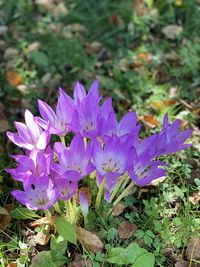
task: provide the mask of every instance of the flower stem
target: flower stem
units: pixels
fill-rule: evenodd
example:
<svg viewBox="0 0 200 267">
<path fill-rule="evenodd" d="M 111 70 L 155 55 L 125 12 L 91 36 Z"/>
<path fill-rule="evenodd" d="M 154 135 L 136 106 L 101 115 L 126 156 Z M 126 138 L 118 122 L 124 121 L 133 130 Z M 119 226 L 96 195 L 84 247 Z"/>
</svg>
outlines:
<svg viewBox="0 0 200 267">
<path fill-rule="evenodd" d="M 100 208 L 101 200 L 105 184 L 105 177 L 104 179 L 100 185 L 99 188 L 98 194 L 97 194 L 95 206 L 96 210 L 98 210 Z"/>
<path fill-rule="evenodd" d="M 110 200 L 111 203 L 112 201 L 120 188 L 121 188 L 122 184 L 126 181 L 127 175 L 127 173 L 124 173 L 119 179 L 119 180 L 111 195 Z"/>
<path fill-rule="evenodd" d="M 60 137 L 61 141 L 64 145 L 66 145 L 65 142 L 65 138 L 62 134 Z"/>
<path fill-rule="evenodd" d="M 130 194 L 131 190 L 135 185 L 133 182 L 131 182 L 118 197 L 113 203 L 113 208 L 109 210 L 108 214 L 107 212 L 107 217 L 109 217 L 113 210 L 116 206 L 123 198 L 129 194 Z M 135 188 L 136 190 L 136 187 Z"/>
<path fill-rule="evenodd" d="M 53 223 L 52 219 L 52 215 L 50 211 L 48 210 L 44 210 L 45 214 L 49 221 L 50 225 L 54 224 Z"/>
<path fill-rule="evenodd" d="M 124 182 L 121 187 L 122 188 L 120 188 L 122 192 L 124 189 L 130 181 L 130 177 L 128 175 L 125 180 L 124 181 Z"/>
<path fill-rule="evenodd" d="M 53 206 L 55 211 L 59 214 L 61 213 L 61 208 L 60 210 L 59 202 L 56 202 Z"/>
<path fill-rule="evenodd" d="M 67 213 L 67 219 L 69 223 L 73 224 L 74 222 L 74 218 L 72 217 L 74 217 L 72 204 L 70 200 L 68 200 L 66 201 Z"/>
</svg>

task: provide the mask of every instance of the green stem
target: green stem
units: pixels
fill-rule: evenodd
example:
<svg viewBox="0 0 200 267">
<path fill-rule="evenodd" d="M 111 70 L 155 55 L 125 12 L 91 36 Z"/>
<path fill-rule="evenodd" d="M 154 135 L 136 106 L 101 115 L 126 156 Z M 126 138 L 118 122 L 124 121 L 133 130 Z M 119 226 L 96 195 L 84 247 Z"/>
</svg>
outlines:
<svg viewBox="0 0 200 267">
<path fill-rule="evenodd" d="M 50 211 L 48 210 L 44 210 L 45 214 L 49 221 L 50 225 L 54 224 L 53 223 L 52 219 L 52 215 Z"/>
<path fill-rule="evenodd" d="M 69 221 L 72 225 L 73 224 L 74 218 L 72 217 L 74 217 L 73 213 L 73 209 L 72 204 L 70 200 L 68 200 L 66 201 L 67 213 L 67 217 L 68 223 Z"/>
<path fill-rule="evenodd" d="M 62 134 L 62 136 L 60 136 L 61 142 L 65 145 L 66 145 L 65 142 L 65 138 Z"/>
<path fill-rule="evenodd" d="M 102 195 L 104 189 L 105 183 L 105 177 L 101 184 L 99 188 L 98 194 L 97 194 L 95 206 L 95 207 L 97 211 L 100 207 Z"/>
<path fill-rule="evenodd" d="M 60 210 L 59 202 L 56 202 L 53 206 L 56 212 L 59 214 L 61 213 L 61 208 Z"/>
<path fill-rule="evenodd" d="M 113 204 L 113 208 L 109 210 L 108 214 L 107 212 L 107 217 L 109 217 L 113 210 L 120 201 L 131 192 L 131 190 L 135 185 L 132 181 L 118 197 L 114 202 Z"/>
<path fill-rule="evenodd" d="M 110 202 L 112 202 L 112 201 L 120 188 L 121 188 L 122 185 L 125 181 L 127 177 L 127 173 L 126 173 L 120 177 L 118 182 L 115 188 L 112 193 L 110 198 Z"/>
<path fill-rule="evenodd" d="M 121 187 L 122 188 L 120 188 L 122 192 L 124 189 L 130 181 L 130 177 L 128 175 L 125 180 L 124 181 L 124 182 Z"/>
</svg>

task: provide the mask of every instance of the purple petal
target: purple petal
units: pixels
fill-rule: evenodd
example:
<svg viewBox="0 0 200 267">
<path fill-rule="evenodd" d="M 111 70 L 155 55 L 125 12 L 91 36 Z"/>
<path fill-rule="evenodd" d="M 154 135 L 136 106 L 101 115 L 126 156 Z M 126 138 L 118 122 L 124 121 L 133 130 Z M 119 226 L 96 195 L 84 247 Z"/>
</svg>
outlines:
<svg viewBox="0 0 200 267">
<path fill-rule="evenodd" d="M 81 210 L 83 214 L 88 214 L 88 205 L 89 207 L 88 202 L 86 196 L 84 192 L 80 192 L 79 197 Z"/>
<path fill-rule="evenodd" d="M 79 103 L 78 102 L 83 100 L 86 96 L 86 93 L 84 88 L 82 84 L 81 85 L 78 81 L 75 83 L 74 96 L 75 103 Z"/>
</svg>

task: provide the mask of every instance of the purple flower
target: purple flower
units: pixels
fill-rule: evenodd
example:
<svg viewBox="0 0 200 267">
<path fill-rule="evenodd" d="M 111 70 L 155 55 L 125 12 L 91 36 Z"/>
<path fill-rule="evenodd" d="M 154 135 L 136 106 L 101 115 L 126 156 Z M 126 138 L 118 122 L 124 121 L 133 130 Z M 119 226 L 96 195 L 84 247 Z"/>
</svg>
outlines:
<svg viewBox="0 0 200 267">
<path fill-rule="evenodd" d="M 98 136 L 99 132 L 98 117 L 99 117 L 100 109 L 98 101 L 93 95 L 94 94 L 90 94 L 80 102 L 78 102 L 77 107 L 75 118 L 76 122 L 75 121 L 76 129 L 73 130 L 76 132 L 80 132 L 81 136 L 89 138 L 94 136 Z"/>
<path fill-rule="evenodd" d="M 168 120 L 168 115 L 166 114 L 164 118 L 163 125 L 161 132 L 148 137 L 139 142 L 139 138 L 134 144 L 135 152 L 133 158 L 133 163 L 132 167 L 129 172 L 132 179 L 135 183 L 141 186 L 147 185 L 153 180 L 161 177 L 162 176 L 166 175 L 166 171 L 161 167 L 167 165 L 162 162 L 158 160 L 154 160 L 158 157 L 162 155 L 173 153 L 191 146 L 191 144 L 183 144 L 186 140 L 191 134 L 192 130 L 188 129 L 181 132 L 179 132 L 180 126 L 180 120 L 175 120 L 170 126 Z"/>
<path fill-rule="evenodd" d="M 193 144 L 184 144 L 187 138 L 191 135 L 192 131 L 192 129 L 188 129 L 181 132 L 179 131 L 180 129 L 180 122 L 179 120 L 175 120 L 171 125 L 169 125 L 168 118 L 168 114 L 166 114 L 163 121 L 163 126 L 160 133 L 154 134 L 153 135 L 146 138 L 139 142 L 139 138 L 138 137 L 137 142 L 134 143 L 134 146 L 137 152 L 137 155 L 147 154 L 153 158 L 155 158 L 162 155 L 169 154 L 182 150 L 192 145 Z"/>
<path fill-rule="evenodd" d="M 56 177 L 55 179 L 54 177 L 55 186 L 59 192 L 60 194 L 60 198 L 66 201 L 67 200 L 71 199 L 76 192 L 78 188 L 78 183 L 76 182 L 68 181 L 68 180 L 64 178 Z"/>
<path fill-rule="evenodd" d="M 49 129 L 50 133 L 55 134 L 62 136 L 67 134 L 71 129 L 71 125 L 73 117 L 74 109 L 75 107 L 72 99 L 60 88 L 59 90 L 60 94 L 58 98 L 58 100 L 56 110 L 56 114 L 50 106 L 43 101 L 42 100 L 38 100 L 38 105 L 40 113 L 42 117 L 42 119 L 38 117 L 36 119 L 39 125 L 45 129 L 46 131 L 49 123 Z"/>
<path fill-rule="evenodd" d="M 9 132 L 8 130 L 7 134 L 8 138 L 15 144 L 20 147 L 24 148 L 28 150 L 36 149 L 43 150 L 45 149 L 49 142 L 50 137 L 48 131 L 43 131 L 39 125 L 35 122 L 35 118 L 29 110 L 25 110 L 25 120 L 26 124 L 19 122 L 15 122 L 15 126 L 18 132 L 18 134 Z"/>
<path fill-rule="evenodd" d="M 170 126 L 168 118 L 168 114 L 166 114 L 163 121 L 163 126 L 161 131 L 158 135 L 157 146 L 157 156 L 165 154 L 170 154 L 184 149 L 188 147 L 192 146 L 192 144 L 184 144 L 184 143 L 192 133 L 192 129 L 187 129 L 181 132 L 180 131 L 180 120 L 175 120 Z"/>
<path fill-rule="evenodd" d="M 47 210 L 54 205 L 57 201 L 59 197 L 59 193 L 57 189 L 54 186 L 51 180 L 48 176 L 41 176 L 39 179 L 34 176 L 30 176 L 29 179 L 25 179 L 23 183 L 24 189 L 24 191 L 18 190 L 16 190 L 12 191 L 12 194 L 21 204 L 26 205 L 27 209 L 38 210 Z"/>
<path fill-rule="evenodd" d="M 102 136 L 104 136 L 104 139 L 108 137 L 111 137 L 115 135 L 118 137 L 120 137 L 121 141 L 125 142 L 129 137 L 138 139 L 138 134 L 141 127 L 141 125 L 137 125 L 137 120 L 136 113 L 134 112 L 130 112 L 125 115 L 118 124 L 115 113 L 114 112 L 110 112 L 110 115 L 108 120 L 105 121 L 107 122 L 104 128 L 104 133 L 103 131 Z"/>
<path fill-rule="evenodd" d="M 131 164 L 132 154 L 132 150 L 130 146 L 130 142 L 124 143 L 117 137 L 113 137 L 106 141 L 103 147 L 97 140 L 93 140 L 93 147 L 92 162 L 97 172 L 97 181 L 99 186 L 105 178 L 106 191 L 107 189 L 106 196 L 106 200 L 109 201 L 109 193 L 112 191 L 116 184 L 119 176 L 125 172 L 129 170 Z"/>
<path fill-rule="evenodd" d="M 43 151 L 33 150 L 31 152 L 29 156 L 23 155 L 16 155 L 12 156 L 17 162 L 18 164 L 16 168 L 12 169 L 6 169 L 7 172 L 10 173 L 15 180 L 24 181 L 24 179 L 28 179 L 30 176 L 34 175 L 35 177 L 39 177 L 45 175 L 49 175 L 50 173 L 51 164 L 53 160 L 53 156 L 52 152 L 49 148 L 44 154 Z"/>
<path fill-rule="evenodd" d="M 87 198 L 84 192 L 80 192 L 79 197 L 80 204 L 81 210 L 84 215 L 87 215 L 88 213 L 88 207 L 89 207 L 88 203 Z"/>
<path fill-rule="evenodd" d="M 91 147 L 89 143 L 85 146 L 83 138 L 78 134 L 72 139 L 72 140 L 69 148 L 66 148 L 63 144 L 59 142 L 55 143 L 54 148 L 55 153 L 58 155 L 58 159 L 59 163 L 55 163 L 52 168 L 60 177 L 65 178 L 68 180 L 73 181 L 77 181 L 81 179 L 93 171 L 92 164 L 90 163 L 91 157 Z"/>
<path fill-rule="evenodd" d="M 161 177 L 166 175 L 166 170 L 163 169 L 162 166 L 166 166 L 166 164 L 160 161 L 151 161 L 151 158 L 147 155 L 149 154 L 143 154 L 137 157 L 135 154 L 135 158 L 134 158 L 132 167 L 129 170 L 129 174 L 131 178 L 136 184 L 140 186 L 144 186 L 148 184 L 153 180 Z"/>
<path fill-rule="evenodd" d="M 74 94 L 74 100 L 75 104 L 77 104 L 81 102 L 87 97 L 90 95 L 93 95 L 96 99 L 99 102 L 102 98 L 103 97 L 99 96 L 99 89 L 98 91 L 99 84 L 98 80 L 94 80 L 90 87 L 88 94 L 89 95 L 87 95 L 85 90 L 82 84 L 81 84 L 77 81 L 75 85 Z"/>
</svg>

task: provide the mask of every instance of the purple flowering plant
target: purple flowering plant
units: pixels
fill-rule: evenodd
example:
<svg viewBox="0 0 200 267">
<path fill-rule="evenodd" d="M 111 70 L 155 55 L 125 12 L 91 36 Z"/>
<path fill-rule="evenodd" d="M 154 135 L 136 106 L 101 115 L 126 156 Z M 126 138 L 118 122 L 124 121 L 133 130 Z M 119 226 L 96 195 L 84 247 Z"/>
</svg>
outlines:
<svg viewBox="0 0 200 267">
<path fill-rule="evenodd" d="M 137 123 L 136 112 L 128 112 L 118 123 L 112 104 L 112 98 L 103 101 L 98 89 L 98 81 L 94 81 L 87 94 L 84 88 L 78 81 L 75 85 L 74 98 L 69 97 L 60 87 L 56 111 L 42 100 L 38 100 L 38 106 L 41 117 L 36 117 L 27 109 L 25 113 L 25 123 L 15 122 L 17 133 L 7 132 L 8 138 L 15 144 L 24 150 L 24 154 L 11 156 L 16 160 L 16 168 L 7 170 L 15 180 L 20 181 L 23 185 L 23 190 L 15 190 L 11 193 L 20 203 L 29 209 L 38 210 L 47 210 L 53 207 L 60 213 L 59 203 L 65 202 L 67 218 L 70 223 L 76 223 L 77 217 L 77 199 L 79 183 L 84 179 L 92 179 L 95 175 L 98 189 L 95 205 L 96 209 L 100 208 L 103 195 L 107 202 L 112 203 L 114 207 L 137 186 L 144 186 L 149 184 L 154 180 L 167 175 L 166 165 L 158 157 L 185 149 L 192 145 L 184 143 L 191 134 L 191 128 L 180 132 L 180 121 L 176 120 L 170 125 L 167 113 L 164 117 L 161 131 L 140 141 L 139 134 L 141 125 Z M 80 209 L 86 221 L 88 211 L 88 204 L 86 196 L 81 191 L 79 195 Z M 50 141 L 52 135 L 58 135 L 61 142 L 56 142 L 52 145 Z M 74 134 L 70 144 L 66 144 L 65 137 L 70 133 Z"/>
</svg>

